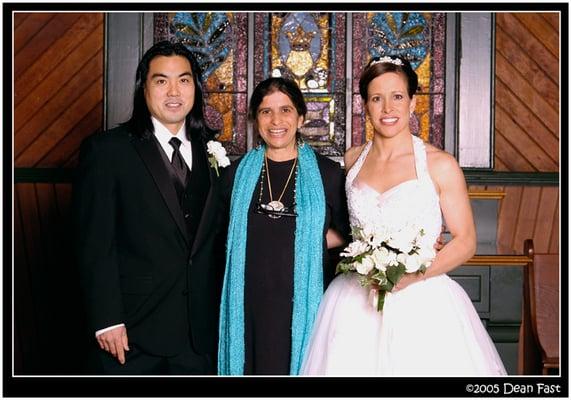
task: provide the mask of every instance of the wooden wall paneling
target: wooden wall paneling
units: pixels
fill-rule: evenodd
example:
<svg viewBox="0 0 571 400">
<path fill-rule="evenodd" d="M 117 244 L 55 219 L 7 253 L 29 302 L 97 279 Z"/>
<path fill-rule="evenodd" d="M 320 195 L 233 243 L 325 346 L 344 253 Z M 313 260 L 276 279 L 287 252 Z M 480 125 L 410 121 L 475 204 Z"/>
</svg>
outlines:
<svg viewBox="0 0 571 400">
<path fill-rule="evenodd" d="M 558 32 L 559 32 L 559 22 L 560 14 L 558 13 L 541 13 L 540 16 L 544 19 L 545 19 L 548 24 Z"/>
<path fill-rule="evenodd" d="M 42 323 L 42 316 L 45 310 L 42 305 L 43 299 L 39 296 L 42 292 L 43 251 L 39 245 L 40 235 L 38 223 L 38 216 L 37 201 L 34 184 L 18 184 L 14 187 L 18 193 L 17 197 L 21 219 L 20 232 L 15 237 L 20 236 L 24 244 L 23 249 L 25 255 L 14 259 L 15 263 L 14 268 L 15 290 L 14 296 L 15 307 L 19 329 L 22 334 L 23 357 L 22 364 L 26 372 L 37 373 L 41 363 L 40 359 L 42 350 L 47 345 L 44 341 L 45 337 L 44 327 Z"/>
<path fill-rule="evenodd" d="M 505 166 L 505 170 L 509 171 L 532 172 L 537 171 L 510 142 L 502 135 L 502 131 L 498 127 L 498 121 L 496 116 L 495 152 L 496 159 L 500 159 Z"/>
<path fill-rule="evenodd" d="M 496 155 L 495 153 L 494 162 L 494 169 L 497 171 L 508 171 L 510 170 L 504 162 L 499 158 L 497 154 Z M 496 142 L 496 146 L 498 146 L 497 141 Z M 496 153 L 497 153 L 497 147 L 495 152 Z"/>
<path fill-rule="evenodd" d="M 550 105 L 550 106 L 556 110 L 559 108 L 559 89 L 552 77 L 548 75 L 537 65 L 543 61 L 535 59 L 532 54 L 528 54 L 522 51 L 518 44 L 513 41 L 511 37 L 500 27 L 496 31 L 496 48 L 514 68 L 518 70 L 527 81 Z M 510 88 L 511 82 L 507 80 L 506 85 Z"/>
<path fill-rule="evenodd" d="M 77 161 L 76 152 L 79 148 L 81 141 L 86 137 L 101 129 L 103 122 L 103 108 L 101 103 L 98 103 L 69 131 L 59 141 L 55 142 L 50 151 L 34 162 L 37 167 L 51 167 L 55 166 L 64 167 L 74 167 Z"/>
<path fill-rule="evenodd" d="M 33 65 L 20 75 L 16 75 L 15 86 L 15 105 L 19 104 L 21 100 L 43 81 L 48 74 L 62 62 L 94 29 L 103 22 L 103 15 L 86 13 L 82 15 L 70 29 L 40 56 Z"/>
<path fill-rule="evenodd" d="M 559 243 L 560 238 L 559 225 L 560 215 L 561 217 L 560 208 L 560 193 L 558 189 L 557 194 L 557 205 L 554 212 L 552 226 L 552 230 L 550 238 L 549 253 L 555 253 L 560 254 Z"/>
<path fill-rule="evenodd" d="M 41 241 L 41 245 L 43 249 L 43 255 L 45 261 L 54 260 L 54 239 L 58 239 L 51 228 L 54 226 L 54 220 L 57 216 L 54 188 L 53 183 L 36 183 L 36 188 L 38 207 L 38 215 L 39 217 L 37 222 L 39 226 Z M 48 274 L 53 273 L 48 267 Z"/>
<path fill-rule="evenodd" d="M 552 26 L 546 22 L 544 18 L 542 18 L 540 14 L 534 13 L 515 13 L 514 16 L 544 45 L 555 57 L 559 58 L 559 38 L 558 31 L 554 30 Z"/>
<path fill-rule="evenodd" d="M 59 39 L 65 35 L 72 26 L 79 18 L 81 14 L 63 13 L 58 13 L 43 26 L 31 26 L 30 30 L 35 30 L 34 36 L 15 54 L 14 65 L 14 71 L 19 71 L 19 73 L 23 73 L 37 61 L 39 55 L 43 54 Z M 36 18 L 30 18 L 29 23 L 33 23 Z M 28 25 L 28 21 L 24 24 Z"/>
<path fill-rule="evenodd" d="M 529 83 L 526 78 L 521 75 L 501 53 L 496 52 L 496 76 L 500 78 L 504 83 L 509 82 L 513 92 L 517 93 L 518 97 L 525 99 L 529 108 L 538 118 L 542 119 L 547 127 L 553 132 L 558 132 L 559 126 L 559 119 L 558 110 L 551 107 L 549 103 L 539 96 L 536 91 Z"/>
<path fill-rule="evenodd" d="M 514 254 L 513 245 L 519 212 L 519 201 L 523 188 L 515 186 L 513 187 L 507 186 L 505 190 L 506 196 L 500 201 L 500 212 L 498 224 L 498 253 L 503 254 Z"/>
<path fill-rule="evenodd" d="M 14 29 L 18 28 L 31 14 L 29 13 L 17 12 L 15 12 L 11 15 L 13 15 L 13 23 Z"/>
<path fill-rule="evenodd" d="M 60 244 L 64 239 L 58 229 L 53 229 L 59 224 L 53 183 L 37 183 L 36 188 L 39 218 L 37 222 L 41 233 L 41 245 L 43 249 L 43 263 L 45 267 L 41 278 L 42 286 L 41 291 L 34 293 L 35 297 L 42 299 L 43 311 L 39 319 L 40 326 L 44 327 L 42 337 L 45 343 L 56 343 L 60 334 L 60 327 L 65 327 L 66 337 L 66 343 L 69 335 L 74 330 L 66 322 L 58 323 L 58 316 L 63 310 L 60 304 L 55 301 L 58 296 L 70 289 L 69 287 L 62 287 L 59 271 L 65 264 L 65 259 L 59 250 Z M 62 356 L 52 345 L 42 349 L 41 356 L 44 360 L 53 360 L 49 366 L 43 363 L 41 372 L 53 372 L 62 360 L 66 360 L 70 356 Z"/>
<path fill-rule="evenodd" d="M 11 372 L 15 374 L 22 374 L 24 370 L 24 366 L 23 362 L 24 358 L 24 353 L 22 347 L 22 342 L 20 338 L 20 334 L 19 327 L 18 323 L 16 323 L 12 326 L 13 342 L 13 368 Z M 6 329 L 3 333 L 5 335 L 7 334 Z M 16 317 L 14 314 L 14 321 L 16 321 Z"/>
<path fill-rule="evenodd" d="M 29 118 L 27 122 L 20 130 L 16 131 L 14 142 L 14 154 L 17 166 L 29 166 L 30 164 L 22 163 L 21 157 L 34 158 L 33 154 L 25 156 L 28 146 L 33 145 L 34 141 L 43 136 L 50 126 L 57 123 L 62 114 L 68 112 L 71 108 L 84 106 L 78 103 L 79 100 L 93 83 L 95 81 L 101 81 L 98 101 L 103 100 L 102 85 L 102 73 L 103 57 L 102 52 L 98 52 L 91 57 L 78 73 L 73 73 L 69 75 L 69 81 L 54 81 L 64 85 L 58 88 L 53 88 L 55 95 L 44 105 L 35 112 L 30 115 L 17 115 L 22 119 Z M 68 133 L 64 131 L 58 133 L 61 135 Z"/>
<path fill-rule="evenodd" d="M 558 203 L 558 187 L 542 187 L 538 206 L 537 221 L 532 236 L 534 244 L 534 249 L 536 253 L 549 253 L 549 249 L 552 238 L 552 222 L 556 213 L 557 215 Z"/>
<path fill-rule="evenodd" d="M 533 234 L 537 223 L 537 217 L 539 206 L 539 200 L 541 187 L 535 186 L 524 186 L 522 191 L 516 230 L 512 247 L 517 253 L 522 254 L 523 252 L 523 242 L 529 238 L 533 238 Z"/>
<path fill-rule="evenodd" d="M 25 126 L 15 138 L 15 145 L 20 151 L 17 156 L 15 151 L 15 165 L 19 167 L 28 167 L 36 164 L 37 160 L 43 158 L 60 139 L 64 136 L 94 107 L 103 100 L 103 79 L 101 75 L 88 73 L 87 75 L 79 75 L 63 87 L 56 97 L 49 102 L 54 104 L 51 108 L 57 118 L 48 118 L 34 117 L 30 124 Z M 101 53 L 97 54 L 84 72 L 96 71 L 100 70 Z"/>
<path fill-rule="evenodd" d="M 79 287 L 79 278 L 74 255 L 73 231 L 71 224 L 71 184 L 16 184 L 18 195 L 18 214 L 21 209 L 22 222 L 15 227 L 15 239 L 21 248 L 15 252 L 16 268 L 15 278 L 16 322 L 21 350 L 19 356 L 20 373 L 29 374 L 73 374 L 82 373 L 85 363 L 88 343 L 82 298 Z"/>
<path fill-rule="evenodd" d="M 51 311 L 49 318 L 44 324 L 51 326 L 48 335 L 52 341 L 57 340 L 58 335 L 56 327 L 61 326 L 66 326 L 69 344 L 75 351 L 63 357 L 58 356 L 58 349 L 52 348 L 45 350 L 50 359 L 57 358 L 57 362 L 48 367 L 53 371 L 59 373 L 80 373 L 85 363 L 87 345 L 89 341 L 86 336 L 86 322 L 84 318 L 83 301 L 79 287 L 79 277 L 74 255 L 75 253 L 74 237 L 71 216 L 71 184 L 44 184 L 41 190 L 46 192 L 43 199 L 45 206 L 43 222 L 47 231 L 53 236 L 49 244 L 51 250 L 47 263 L 50 273 L 46 278 L 47 284 L 50 288 L 49 307 Z M 69 320 L 74 321 L 73 326 L 69 326 Z"/>
<path fill-rule="evenodd" d="M 67 160 L 65 162 L 62 166 L 62 167 L 67 168 L 72 168 L 76 166 L 78 162 L 79 156 L 79 148 L 76 149 L 76 150 L 71 153 L 70 152 L 67 156 Z"/>
<path fill-rule="evenodd" d="M 23 228 L 20 200 L 17 189 L 14 193 L 14 262 L 13 268 L 14 274 L 14 325 L 13 329 L 14 341 L 18 343 L 14 353 L 14 373 L 19 374 L 23 373 L 26 367 L 33 370 L 36 367 L 24 361 L 29 359 L 33 360 L 33 356 L 37 351 L 38 347 L 38 338 L 36 316 L 34 308 L 28 257 L 29 257 L 26 247 L 26 239 Z"/>
<path fill-rule="evenodd" d="M 43 158 L 63 136 L 60 132 L 68 132 L 96 106 L 101 103 L 103 79 L 99 78 L 79 97 L 77 102 L 71 105 L 71 107 L 61 114 L 57 121 L 53 124 L 29 147 L 28 151 L 16 160 L 23 165 L 36 165 L 37 160 Z"/>
<path fill-rule="evenodd" d="M 550 253 L 559 253 L 559 187 L 525 186 L 506 186 L 504 190 L 506 194 L 500 203 L 498 222 L 498 254 L 521 254 L 523 250 L 523 240 L 531 237 L 536 245 L 537 252 Z"/>
<path fill-rule="evenodd" d="M 530 34 L 526 27 L 512 14 L 508 13 L 497 13 L 496 16 L 497 25 L 509 33 L 513 40 L 520 45 L 525 52 L 532 55 L 534 59 L 541 60 L 543 61 L 537 65 L 543 70 L 559 84 L 559 61 L 540 41 Z"/>
<path fill-rule="evenodd" d="M 67 209 L 71 208 L 72 196 L 72 185 L 68 183 L 61 183 L 55 184 L 56 190 L 56 200 L 58 209 L 62 213 Z"/>
<path fill-rule="evenodd" d="M 535 171 L 558 171 L 558 164 L 550 157 L 546 153 L 532 138 L 529 133 L 521 129 L 514 121 L 501 107 L 496 107 L 496 128 L 501 134 L 513 147 L 517 148 L 518 152 L 532 165 Z M 510 158 L 518 157 L 515 153 L 504 155 Z"/>
<path fill-rule="evenodd" d="M 533 136 L 535 141 L 555 163 L 559 162 L 559 138 L 545 126 L 542 121 L 529 110 L 522 100 L 515 95 L 501 80 L 496 80 L 496 107 L 501 107 L 507 114 L 517 117 L 514 121 L 518 125 L 526 132 Z"/>
<path fill-rule="evenodd" d="M 15 116 L 14 127 L 18 136 L 23 126 L 29 124 L 30 120 L 30 116 L 43 113 L 42 118 L 53 118 L 53 115 L 48 114 L 50 101 L 54 97 L 73 79 L 90 79 L 89 74 L 103 75 L 103 60 L 102 56 L 97 57 L 102 50 L 103 26 L 100 25 L 64 60 L 51 72 L 45 78 L 32 92 L 24 98 L 22 102 L 16 107 L 14 112 Z M 94 62 L 96 67 L 99 61 L 99 70 L 96 70 L 84 71 L 85 68 L 89 68 Z"/>
<path fill-rule="evenodd" d="M 17 55 L 21 49 L 37 36 L 38 32 L 56 15 L 53 13 L 14 13 L 14 35 L 13 37 L 14 55 Z"/>
</svg>

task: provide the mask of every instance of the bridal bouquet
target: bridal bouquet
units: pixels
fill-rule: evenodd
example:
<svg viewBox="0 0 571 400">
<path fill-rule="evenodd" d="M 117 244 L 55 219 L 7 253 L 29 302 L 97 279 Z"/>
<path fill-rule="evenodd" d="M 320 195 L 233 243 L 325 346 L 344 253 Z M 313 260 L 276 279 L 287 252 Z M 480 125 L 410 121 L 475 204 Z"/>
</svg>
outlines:
<svg viewBox="0 0 571 400">
<path fill-rule="evenodd" d="M 431 263 L 435 256 L 435 251 L 432 244 L 424 240 L 424 230 L 414 225 L 407 225 L 398 231 L 390 231 L 384 227 L 379 227 L 364 229 L 359 227 L 353 228 L 352 234 L 354 241 L 349 244 L 341 254 L 342 258 L 337 267 L 337 272 L 357 271 L 362 286 L 374 285 L 378 287 L 377 310 L 382 311 L 386 293 L 391 291 L 405 273 L 424 273 Z"/>
</svg>

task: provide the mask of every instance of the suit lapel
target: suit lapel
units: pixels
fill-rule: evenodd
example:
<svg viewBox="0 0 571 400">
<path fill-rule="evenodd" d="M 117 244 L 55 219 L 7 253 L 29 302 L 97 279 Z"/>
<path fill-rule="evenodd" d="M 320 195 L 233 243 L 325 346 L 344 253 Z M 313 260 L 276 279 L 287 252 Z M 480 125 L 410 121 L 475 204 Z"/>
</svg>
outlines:
<svg viewBox="0 0 571 400">
<path fill-rule="evenodd" d="M 211 215 L 213 204 L 213 193 L 216 182 L 216 178 L 214 169 L 210 167 L 207 159 L 208 155 L 204 141 L 200 138 L 195 138 L 192 140 L 193 160 L 201 159 L 206 161 L 205 162 L 197 163 L 200 167 L 208 169 L 209 187 L 202 214 L 200 220 L 195 239 L 192 247 L 191 254 L 192 256 L 199 249 L 204 236 L 207 230 L 212 227 L 209 226 L 212 220 Z"/>
<path fill-rule="evenodd" d="M 156 142 L 152 133 L 150 138 L 133 138 L 132 143 L 136 150 L 139 154 L 153 178 L 174 220 L 185 240 L 188 244 L 189 240 L 184 218 L 174 185 L 161 157 L 159 146 Z"/>
</svg>

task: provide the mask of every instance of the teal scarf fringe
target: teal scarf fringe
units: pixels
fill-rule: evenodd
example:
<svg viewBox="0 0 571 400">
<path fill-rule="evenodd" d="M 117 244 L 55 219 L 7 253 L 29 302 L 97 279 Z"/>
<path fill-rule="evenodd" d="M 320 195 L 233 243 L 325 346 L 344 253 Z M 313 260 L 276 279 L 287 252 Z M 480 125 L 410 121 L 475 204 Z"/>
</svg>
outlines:
<svg viewBox="0 0 571 400">
<path fill-rule="evenodd" d="M 303 361 L 304 353 L 311 335 L 314 321 L 323 292 L 323 233 L 325 218 L 325 197 L 323 185 L 315 153 L 308 145 L 302 144 L 298 149 L 298 174 L 296 182 L 296 222 L 294 252 L 294 286 L 290 375 L 298 375 Z M 245 355 L 244 330 L 244 280 L 248 214 L 249 207 L 261 172 L 265 149 L 261 146 L 246 154 L 237 169 L 231 198 L 230 219 L 227 242 L 226 267 L 223 286 L 220 316 L 218 362 L 218 374 L 223 375 L 243 375 Z"/>
</svg>

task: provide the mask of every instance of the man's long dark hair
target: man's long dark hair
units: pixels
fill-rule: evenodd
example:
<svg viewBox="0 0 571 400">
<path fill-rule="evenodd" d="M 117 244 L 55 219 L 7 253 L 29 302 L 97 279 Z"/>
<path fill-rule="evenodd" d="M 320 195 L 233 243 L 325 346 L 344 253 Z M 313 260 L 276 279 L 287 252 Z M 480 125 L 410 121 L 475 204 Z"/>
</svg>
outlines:
<svg viewBox="0 0 571 400">
<path fill-rule="evenodd" d="M 191 110 L 186 117 L 185 122 L 186 132 L 187 138 L 191 138 L 193 132 L 198 133 L 206 140 L 213 138 L 217 131 L 209 127 L 206 123 L 203 109 L 204 105 L 200 66 L 190 51 L 181 43 L 166 41 L 162 41 L 153 45 L 143 56 L 137 68 L 136 75 L 136 82 L 133 105 L 133 111 L 129 120 L 121 124 L 128 127 L 137 135 L 143 137 L 147 137 L 154 132 L 151 116 L 145 98 L 145 85 L 150 66 L 150 62 L 157 56 L 181 56 L 186 58 L 189 62 L 191 67 L 195 90 L 194 100 L 194 104 Z"/>
</svg>

